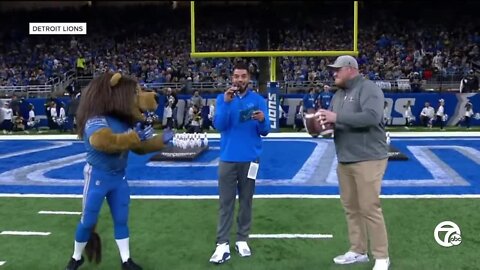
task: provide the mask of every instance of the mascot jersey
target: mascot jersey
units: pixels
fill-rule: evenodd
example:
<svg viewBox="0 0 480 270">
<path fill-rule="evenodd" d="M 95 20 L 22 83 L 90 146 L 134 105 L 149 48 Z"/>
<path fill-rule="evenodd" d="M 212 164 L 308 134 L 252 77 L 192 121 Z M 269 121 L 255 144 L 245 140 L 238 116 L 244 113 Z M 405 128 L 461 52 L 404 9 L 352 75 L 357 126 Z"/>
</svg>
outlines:
<svg viewBox="0 0 480 270">
<path fill-rule="evenodd" d="M 94 149 L 89 142 L 89 138 L 97 131 L 104 128 L 109 128 L 114 133 L 123 133 L 129 130 L 130 127 L 125 123 L 113 117 L 94 117 L 86 121 L 84 139 L 87 152 L 87 163 L 84 169 L 85 183 L 83 194 L 84 200 L 81 221 L 78 225 L 75 238 L 77 242 L 87 242 L 90 236 L 91 228 L 96 224 L 101 207 L 105 196 L 113 214 L 115 239 L 123 239 L 129 237 L 127 222 L 129 210 L 128 207 L 130 194 L 128 184 L 125 177 L 125 170 L 127 163 L 128 151 L 111 154 Z"/>
<path fill-rule="evenodd" d="M 108 128 L 112 130 L 113 133 L 123 133 L 129 130 L 130 128 L 127 123 L 122 122 L 115 118 L 106 116 L 108 117 L 98 117 L 90 118 L 86 123 L 84 140 L 87 153 L 87 162 L 93 167 L 112 174 L 124 175 L 128 157 L 128 150 L 120 153 L 108 153 L 96 150 L 89 144 L 89 138 L 97 131 L 104 128 Z"/>
</svg>

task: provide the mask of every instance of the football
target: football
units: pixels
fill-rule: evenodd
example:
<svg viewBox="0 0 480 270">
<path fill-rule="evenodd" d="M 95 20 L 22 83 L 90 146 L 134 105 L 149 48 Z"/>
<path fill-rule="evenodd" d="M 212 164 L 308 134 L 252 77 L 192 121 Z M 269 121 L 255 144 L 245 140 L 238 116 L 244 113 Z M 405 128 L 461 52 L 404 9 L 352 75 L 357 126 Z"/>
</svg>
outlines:
<svg viewBox="0 0 480 270">
<path fill-rule="evenodd" d="M 332 136 L 334 132 L 334 124 L 332 123 L 328 123 L 322 124 L 318 121 L 319 113 L 313 109 L 308 109 L 304 116 L 304 119 L 303 119 L 306 130 L 311 136 L 315 138 L 319 136 L 326 137 L 328 137 L 327 138 Z"/>
</svg>

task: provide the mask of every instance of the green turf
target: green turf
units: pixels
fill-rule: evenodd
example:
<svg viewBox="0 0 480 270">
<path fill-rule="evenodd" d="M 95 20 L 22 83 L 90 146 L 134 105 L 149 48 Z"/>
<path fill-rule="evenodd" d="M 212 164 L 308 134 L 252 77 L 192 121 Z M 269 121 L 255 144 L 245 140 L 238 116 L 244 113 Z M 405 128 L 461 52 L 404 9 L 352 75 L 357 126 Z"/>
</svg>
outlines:
<svg viewBox="0 0 480 270">
<path fill-rule="evenodd" d="M 255 199 L 254 204 L 254 215 L 252 233 L 316 233 L 333 234 L 333 239 L 313 240 L 286 239 L 282 240 L 250 239 L 253 255 L 249 258 L 241 258 L 233 253 L 231 260 L 219 267 L 207 262 L 214 248 L 218 204 L 216 200 L 132 200 L 130 222 L 132 257 L 146 269 L 276 269 L 349 269 L 356 270 L 372 268 L 372 263 L 349 266 L 333 265 L 332 258 L 348 248 L 345 220 L 339 199 Z M 384 199 L 383 206 L 389 234 L 392 269 L 417 269 L 454 270 L 479 269 L 478 249 L 480 245 L 480 235 L 478 231 L 480 223 L 479 201 L 475 199 L 418 199 L 414 200 Z M 74 231 L 80 216 L 38 215 L 39 210 L 70 211 L 80 211 L 81 203 L 79 199 L 0 198 L 0 231 L 11 230 L 50 231 L 50 236 L 0 236 L 0 261 L 8 261 L 1 269 L 62 269 L 72 254 Z M 120 269 L 118 251 L 113 238 L 112 224 L 107 205 L 103 206 L 99 230 L 103 238 L 104 261 L 97 267 L 86 263 L 81 269 Z M 441 247 L 434 241 L 433 232 L 436 225 L 443 220 L 452 220 L 462 228 L 462 245 L 450 248 Z M 234 226 L 231 240 L 234 241 Z"/>
</svg>

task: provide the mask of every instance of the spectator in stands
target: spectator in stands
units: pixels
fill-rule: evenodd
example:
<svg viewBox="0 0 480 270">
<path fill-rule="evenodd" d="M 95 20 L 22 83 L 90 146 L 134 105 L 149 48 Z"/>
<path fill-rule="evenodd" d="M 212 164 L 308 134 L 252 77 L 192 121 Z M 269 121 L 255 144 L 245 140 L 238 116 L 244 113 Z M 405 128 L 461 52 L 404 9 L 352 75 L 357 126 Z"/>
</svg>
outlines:
<svg viewBox="0 0 480 270">
<path fill-rule="evenodd" d="M 76 66 L 78 75 L 83 76 L 85 73 L 86 65 L 86 61 L 83 55 L 81 54 L 79 54 L 78 58 L 76 60 Z"/>
<path fill-rule="evenodd" d="M 188 54 L 188 33 L 177 13 L 162 13 L 162 28 L 149 20 L 155 16 L 144 15 L 157 10 L 148 7 L 132 6 L 127 9 L 140 16 L 132 15 L 125 24 L 112 18 L 118 17 L 117 10 L 91 9 L 92 15 L 99 19 L 91 23 L 88 37 L 58 37 L 54 39 L 39 37 L 35 39 L 18 37 L 3 36 L 2 44 L 5 48 L 4 53 L 0 53 L 0 85 L 25 85 L 45 82 L 50 79 L 63 77 L 65 72 L 77 69 L 77 62 L 83 63 L 83 73 L 95 73 L 116 70 L 137 75 L 142 82 L 212 82 L 224 84 L 233 63 L 231 59 L 191 59 Z M 471 60 L 478 59 L 479 51 L 477 34 L 467 41 L 468 31 L 476 27 L 476 21 L 466 24 L 460 20 L 453 23 L 442 22 L 419 26 L 413 23 L 400 23 L 406 21 L 400 12 L 395 10 L 377 18 L 371 23 L 364 23 L 359 35 L 359 44 L 363 54 L 358 60 L 362 73 L 368 77 L 390 80 L 405 78 L 412 72 L 418 72 L 421 80 L 430 78 L 458 81 Z M 319 21 L 313 19 L 318 15 L 303 9 L 301 20 L 293 20 L 287 16 L 280 16 L 277 29 L 267 29 L 269 38 L 265 42 L 270 45 L 269 50 L 281 49 L 290 50 L 326 50 L 351 48 L 351 24 L 335 18 L 320 17 Z M 229 25 L 219 25 L 208 21 L 199 37 L 198 51 L 260 50 L 260 39 L 255 27 L 240 27 Z M 285 57 L 280 59 L 280 77 L 298 83 L 302 83 L 314 80 L 327 80 L 329 76 L 326 66 L 333 59 L 329 58 L 308 57 L 300 58 Z M 3 28 L 17 30 L 29 16 L 19 13 L 15 18 L 4 21 Z M 249 59 L 248 65 L 254 81 L 259 73 L 258 59 Z M 47 18 L 58 10 L 51 10 L 44 13 Z M 73 15 L 79 12 L 70 10 L 61 13 Z M 396 26 L 386 30 L 387 17 L 388 23 Z M 336 25 L 326 29 L 317 25 Z M 223 16 L 231 16 L 227 9 Z M 254 26 L 253 22 L 249 20 L 249 26 Z M 210 17 L 218 19 L 219 14 Z M 287 15 L 292 10 L 286 8 Z M 433 37 L 430 33 L 440 33 Z M 307 21 L 316 21 L 312 25 Z M 121 39 L 117 35 L 121 30 Z"/>
<path fill-rule="evenodd" d="M 409 74 L 408 78 L 410 81 L 411 88 L 413 92 L 421 92 L 422 88 L 421 76 L 420 76 L 419 72 L 413 72 Z"/>
<path fill-rule="evenodd" d="M 467 93 L 474 92 L 479 90 L 479 80 L 477 76 L 475 75 L 473 70 L 469 70 L 468 74 L 463 78 L 462 79 L 460 85 L 460 93 Z"/>
<path fill-rule="evenodd" d="M 425 105 L 420 114 L 420 119 L 423 126 L 431 128 L 435 112 L 433 107 L 431 107 L 429 102 L 425 102 Z"/>
<path fill-rule="evenodd" d="M 441 70 L 443 69 L 443 64 L 444 58 L 441 51 L 437 51 L 436 55 L 433 58 L 432 64 L 434 69 Z"/>
</svg>

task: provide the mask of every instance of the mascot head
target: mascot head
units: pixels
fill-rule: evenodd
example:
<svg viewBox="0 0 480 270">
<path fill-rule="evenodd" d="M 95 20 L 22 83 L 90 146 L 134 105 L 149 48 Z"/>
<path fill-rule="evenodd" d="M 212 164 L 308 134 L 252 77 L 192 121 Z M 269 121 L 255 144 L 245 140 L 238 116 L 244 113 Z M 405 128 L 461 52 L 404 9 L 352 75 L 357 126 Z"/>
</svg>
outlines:
<svg viewBox="0 0 480 270">
<path fill-rule="evenodd" d="M 86 121 L 90 118 L 96 116 L 111 116 L 120 119 L 132 127 L 136 122 L 145 120 L 144 112 L 149 111 L 155 111 L 158 105 L 155 92 L 150 92 L 142 91 L 134 78 L 117 73 L 105 73 L 95 78 L 94 78 L 82 92 L 76 117 L 77 121 L 77 133 L 79 138 L 83 138 Z"/>
</svg>

